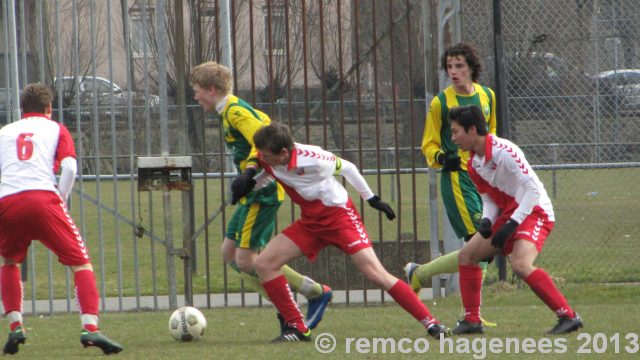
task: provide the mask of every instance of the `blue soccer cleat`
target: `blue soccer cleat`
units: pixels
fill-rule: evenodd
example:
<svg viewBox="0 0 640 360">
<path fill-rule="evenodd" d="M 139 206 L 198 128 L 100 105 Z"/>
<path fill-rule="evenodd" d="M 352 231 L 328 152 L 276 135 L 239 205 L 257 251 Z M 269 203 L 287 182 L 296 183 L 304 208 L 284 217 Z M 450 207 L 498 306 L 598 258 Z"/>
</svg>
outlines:
<svg viewBox="0 0 640 360">
<path fill-rule="evenodd" d="M 306 324 L 309 329 L 314 329 L 319 324 L 328 305 L 331 301 L 333 296 L 332 289 L 326 285 L 323 285 L 323 293 L 315 298 L 308 300 L 308 309 L 306 319 Z"/>
</svg>

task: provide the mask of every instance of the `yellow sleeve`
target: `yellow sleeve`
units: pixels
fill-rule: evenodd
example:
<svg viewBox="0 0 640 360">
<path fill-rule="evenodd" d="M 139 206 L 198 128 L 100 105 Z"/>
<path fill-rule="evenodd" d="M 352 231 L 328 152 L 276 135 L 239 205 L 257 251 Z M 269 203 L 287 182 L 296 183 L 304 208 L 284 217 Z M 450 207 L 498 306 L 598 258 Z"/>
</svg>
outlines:
<svg viewBox="0 0 640 360">
<path fill-rule="evenodd" d="M 436 95 L 431 102 L 427 116 L 423 136 L 421 149 L 425 157 L 426 157 L 428 166 L 441 169 L 442 165 L 438 164 L 436 160 L 437 154 L 442 153 L 441 146 L 441 139 L 440 135 L 442 126 L 441 109 L 441 104 L 440 100 Z"/>
<path fill-rule="evenodd" d="M 491 113 L 489 119 L 489 133 L 495 135 L 497 130 L 497 118 L 496 114 L 497 110 L 497 106 L 496 97 L 494 91 L 491 89 L 489 89 L 491 97 L 491 104 L 493 105 L 491 108 Z"/>
<path fill-rule="evenodd" d="M 266 121 L 257 119 L 255 117 L 250 111 L 240 106 L 236 106 L 232 110 L 228 112 L 228 120 L 231 126 L 238 130 L 246 140 L 252 147 L 247 159 L 246 167 L 258 167 L 258 160 L 257 151 L 253 139 L 254 134 L 262 127 L 270 123 L 270 120 L 267 115 L 257 111 L 255 112 L 267 118 Z"/>
</svg>

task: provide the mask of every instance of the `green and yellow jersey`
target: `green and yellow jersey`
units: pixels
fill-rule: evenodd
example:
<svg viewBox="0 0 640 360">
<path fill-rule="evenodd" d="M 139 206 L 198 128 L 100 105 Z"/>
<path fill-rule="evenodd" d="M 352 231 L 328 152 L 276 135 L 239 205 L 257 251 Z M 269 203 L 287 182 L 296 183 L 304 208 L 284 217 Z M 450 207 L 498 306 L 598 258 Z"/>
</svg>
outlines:
<svg viewBox="0 0 640 360">
<path fill-rule="evenodd" d="M 233 161 L 239 173 L 243 172 L 249 164 L 257 164 L 257 151 L 253 141 L 253 137 L 257 130 L 270 124 L 271 120 L 265 113 L 255 109 L 245 101 L 233 95 L 228 95 L 226 104 L 219 113 L 223 128 L 225 142 L 232 155 Z M 258 202 L 262 204 L 275 204 L 284 200 L 284 189 L 275 181 L 269 185 L 256 191 L 253 191 L 239 202 L 248 204 Z"/>
<path fill-rule="evenodd" d="M 488 130 L 491 134 L 495 134 L 497 125 L 496 118 L 496 111 L 495 107 L 496 101 L 495 94 L 490 88 L 474 83 L 475 92 L 469 95 L 463 95 L 457 94 L 451 85 L 432 99 L 429 110 L 423 135 L 422 146 L 422 151 L 425 156 L 430 167 L 439 168 L 443 167 L 436 162 L 437 155 L 441 152 L 445 152 L 451 150 L 457 151 L 461 159 L 461 168 L 466 171 L 466 165 L 469 158 L 469 152 L 461 150 L 452 142 L 451 135 L 449 112 L 450 109 L 457 106 L 476 105 L 481 109 L 487 122 Z"/>
</svg>

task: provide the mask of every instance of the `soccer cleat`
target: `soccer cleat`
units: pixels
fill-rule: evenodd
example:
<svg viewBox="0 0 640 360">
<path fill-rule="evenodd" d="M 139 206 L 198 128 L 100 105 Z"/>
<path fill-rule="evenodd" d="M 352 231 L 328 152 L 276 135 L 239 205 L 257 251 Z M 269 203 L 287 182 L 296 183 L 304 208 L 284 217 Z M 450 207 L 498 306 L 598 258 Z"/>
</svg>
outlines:
<svg viewBox="0 0 640 360">
<path fill-rule="evenodd" d="M 583 327 L 583 323 L 579 315 L 576 312 L 574 318 L 564 317 L 559 317 L 556 325 L 552 329 L 547 332 L 547 334 L 564 334 L 572 332 L 577 330 Z"/>
<path fill-rule="evenodd" d="M 83 329 L 81 332 L 80 340 L 84 347 L 94 346 L 98 347 L 102 350 L 105 355 L 114 354 L 118 353 L 123 350 L 122 346 L 114 342 L 108 338 L 98 331 L 93 332 Z"/>
<path fill-rule="evenodd" d="M 10 355 L 16 354 L 19 350 L 19 344 L 24 344 L 26 340 L 24 332 L 22 329 L 22 326 L 17 326 L 14 331 L 10 331 L 8 339 L 4 346 L 3 351 L 4 354 L 12 354 Z"/>
<path fill-rule="evenodd" d="M 419 294 L 421 289 L 422 289 L 422 285 L 419 280 L 415 273 L 415 271 L 420 265 L 416 263 L 410 262 L 405 265 L 404 270 L 405 273 L 407 278 L 407 281 L 416 295 L 418 295 Z"/>
<path fill-rule="evenodd" d="M 428 327 L 427 331 L 428 335 L 432 336 L 434 338 L 439 340 L 441 335 L 444 337 L 450 337 L 451 335 L 451 329 L 450 329 L 445 326 L 441 324 L 433 324 Z"/>
<path fill-rule="evenodd" d="M 308 308 L 305 322 L 308 328 L 311 329 L 315 329 L 322 319 L 324 313 L 327 307 L 331 301 L 333 296 L 332 289 L 326 285 L 323 285 L 323 293 L 315 298 L 308 300 Z"/>
<path fill-rule="evenodd" d="M 271 341 L 271 343 L 290 342 L 309 342 L 311 337 L 311 330 L 309 330 L 304 334 L 295 327 L 288 324 L 282 334 Z"/>
<path fill-rule="evenodd" d="M 482 323 L 473 323 L 466 320 L 461 320 L 463 321 L 459 321 L 457 327 L 452 330 L 452 335 L 473 334 L 480 334 L 484 333 L 484 328 Z"/>
<path fill-rule="evenodd" d="M 277 313 L 277 317 L 279 322 L 280 328 L 280 334 L 283 335 L 286 329 L 286 324 L 284 318 L 281 313 Z"/>
</svg>

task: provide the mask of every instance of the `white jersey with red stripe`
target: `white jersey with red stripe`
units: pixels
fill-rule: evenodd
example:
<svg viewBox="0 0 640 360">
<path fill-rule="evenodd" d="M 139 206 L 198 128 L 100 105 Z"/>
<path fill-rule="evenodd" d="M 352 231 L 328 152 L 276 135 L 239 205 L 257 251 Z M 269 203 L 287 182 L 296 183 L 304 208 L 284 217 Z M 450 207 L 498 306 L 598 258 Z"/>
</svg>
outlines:
<svg viewBox="0 0 640 360">
<path fill-rule="evenodd" d="M 512 213 L 511 218 L 520 223 L 531 213 L 534 208 L 539 207 L 547 216 L 550 221 L 554 221 L 554 213 L 552 205 L 544 186 L 529 164 L 520 148 L 508 140 L 492 135 L 487 135 L 485 145 L 485 155 L 481 156 L 472 151 L 468 164 L 468 173 L 485 201 L 488 197 L 495 204 L 487 204 L 495 206 L 503 211 Z"/>
<path fill-rule="evenodd" d="M 63 125 L 54 121 L 42 114 L 29 113 L 24 115 L 21 120 L 7 125 L 0 129 L 0 198 L 23 191 L 34 190 L 46 190 L 58 193 L 56 184 L 55 173 L 58 169 L 62 160 L 67 157 L 76 157 L 73 140 L 67 128 Z"/>
<path fill-rule="evenodd" d="M 373 193 L 354 165 L 317 146 L 295 143 L 288 164 L 275 166 L 272 167 L 261 161 L 260 163 L 263 168 L 280 182 L 291 199 L 301 207 L 303 216 L 323 216 L 323 211 L 328 207 L 339 207 L 346 208 L 349 197 L 346 190 L 333 175 L 343 175 L 365 200 L 372 197 Z"/>
</svg>

